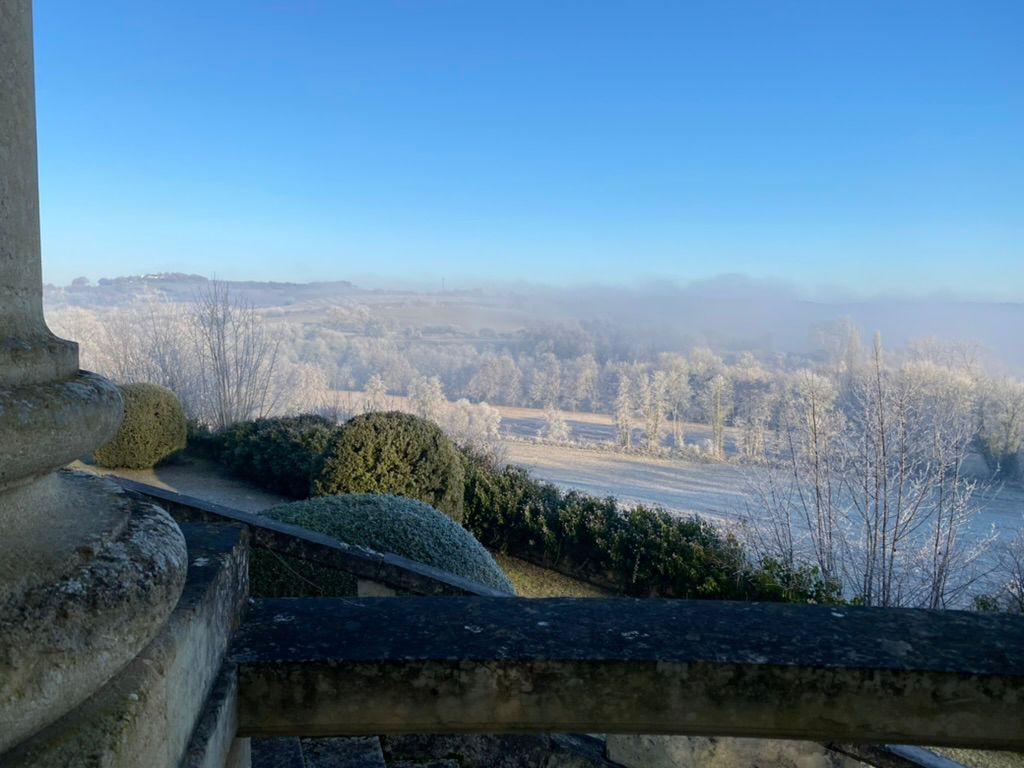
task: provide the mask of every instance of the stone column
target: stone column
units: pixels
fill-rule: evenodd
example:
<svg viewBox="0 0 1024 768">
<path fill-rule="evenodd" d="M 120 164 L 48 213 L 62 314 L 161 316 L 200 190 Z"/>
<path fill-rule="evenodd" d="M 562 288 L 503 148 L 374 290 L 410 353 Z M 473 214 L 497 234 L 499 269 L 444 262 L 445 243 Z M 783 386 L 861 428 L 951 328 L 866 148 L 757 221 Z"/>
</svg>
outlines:
<svg viewBox="0 0 1024 768">
<path fill-rule="evenodd" d="M 159 508 L 130 501 L 116 486 L 88 475 L 55 470 L 95 449 L 117 431 L 122 407 L 117 388 L 101 377 L 78 369 L 77 344 L 54 337 L 43 319 L 32 45 L 31 0 L 0 0 L 0 765 L 4 752 L 74 709 L 134 658 L 163 624 L 181 594 L 187 560 L 183 537 L 171 518 Z"/>
</svg>

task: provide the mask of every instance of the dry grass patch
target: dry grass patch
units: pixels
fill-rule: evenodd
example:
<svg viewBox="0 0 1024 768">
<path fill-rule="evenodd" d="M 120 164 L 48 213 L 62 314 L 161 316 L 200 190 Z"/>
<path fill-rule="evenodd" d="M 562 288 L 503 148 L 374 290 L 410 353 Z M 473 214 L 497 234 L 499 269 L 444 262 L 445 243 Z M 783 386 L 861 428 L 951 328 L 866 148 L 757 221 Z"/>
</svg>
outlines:
<svg viewBox="0 0 1024 768">
<path fill-rule="evenodd" d="M 513 584 L 518 596 L 534 598 L 553 597 L 609 597 L 614 593 L 588 583 L 532 564 L 514 557 L 501 553 L 491 552 L 494 559 Z"/>
</svg>

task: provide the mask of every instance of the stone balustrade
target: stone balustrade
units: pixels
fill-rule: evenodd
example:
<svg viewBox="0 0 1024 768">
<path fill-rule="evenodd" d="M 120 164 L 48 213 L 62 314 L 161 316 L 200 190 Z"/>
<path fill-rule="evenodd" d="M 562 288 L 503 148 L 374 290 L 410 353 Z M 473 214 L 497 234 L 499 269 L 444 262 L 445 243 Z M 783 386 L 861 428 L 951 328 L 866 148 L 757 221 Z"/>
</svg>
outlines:
<svg viewBox="0 0 1024 768">
<path fill-rule="evenodd" d="M 244 735 L 347 735 L 418 732 L 583 732 L 730 736 L 866 743 L 879 742 L 972 746 L 996 749 L 1024 749 L 1024 617 L 960 612 L 647 599 L 506 599 L 449 597 L 405 599 L 276 599 L 255 601 L 235 640 L 231 657 L 239 669 L 239 730 Z"/>
</svg>

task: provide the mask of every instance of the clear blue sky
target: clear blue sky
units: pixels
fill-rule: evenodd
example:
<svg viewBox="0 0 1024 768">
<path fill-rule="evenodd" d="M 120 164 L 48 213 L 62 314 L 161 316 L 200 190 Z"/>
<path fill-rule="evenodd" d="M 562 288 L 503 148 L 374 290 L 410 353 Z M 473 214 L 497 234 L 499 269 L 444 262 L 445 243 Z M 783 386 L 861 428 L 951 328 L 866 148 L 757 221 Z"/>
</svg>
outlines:
<svg viewBox="0 0 1024 768">
<path fill-rule="evenodd" d="M 793 280 L 808 288 L 838 285 L 855 293 L 951 291 L 1024 300 L 1024 2 L 860 2 L 667 2 L 232 0 L 177 0 L 173 2 L 36 0 L 35 19 L 44 268 L 47 281 L 171 270 L 240 278 L 291 280 L 342 279 L 369 274 L 464 284 L 469 280 L 519 278 L 548 282 L 690 279 L 731 272 Z"/>
</svg>

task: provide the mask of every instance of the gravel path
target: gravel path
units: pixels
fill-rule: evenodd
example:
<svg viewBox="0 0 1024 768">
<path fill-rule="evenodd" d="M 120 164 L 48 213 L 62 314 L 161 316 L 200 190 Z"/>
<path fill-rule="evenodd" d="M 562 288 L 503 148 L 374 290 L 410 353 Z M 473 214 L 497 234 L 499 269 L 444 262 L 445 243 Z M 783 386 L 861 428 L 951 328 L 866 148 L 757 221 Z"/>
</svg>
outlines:
<svg viewBox="0 0 1024 768">
<path fill-rule="evenodd" d="M 149 470 L 108 469 L 75 461 L 71 467 L 103 475 L 111 474 L 237 509 L 244 512 L 257 513 L 292 499 L 258 489 L 244 481 L 231 477 L 223 467 L 205 459 L 186 454 L 175 458 L 167 463 Z"/>
</svg>

